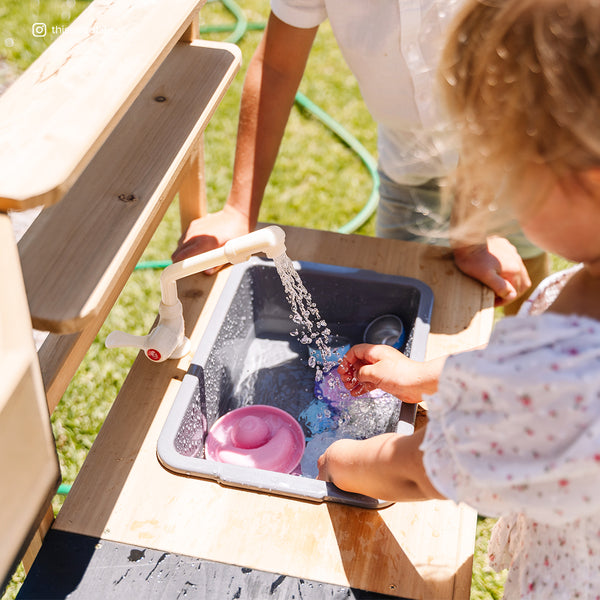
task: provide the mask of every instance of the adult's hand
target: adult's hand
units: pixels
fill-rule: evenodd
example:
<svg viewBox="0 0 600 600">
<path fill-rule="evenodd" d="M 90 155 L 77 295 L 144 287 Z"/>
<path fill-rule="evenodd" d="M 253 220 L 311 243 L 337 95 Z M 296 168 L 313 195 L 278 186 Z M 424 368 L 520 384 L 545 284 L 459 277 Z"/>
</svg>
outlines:
<svg viewBox="0 0 600 600">
<path fill-rule="evenodd" d="M 181 237 L 177 248 L 172 256 L 172 260 L 176 262 L 222 246 L 229 240 L 251 232 L 248 217 L 226 204 L 222 210 L 192 221 L 187 230 Z M 219 267 L 205 271 L 209 275 L 217 271 Z"/>
</svg>

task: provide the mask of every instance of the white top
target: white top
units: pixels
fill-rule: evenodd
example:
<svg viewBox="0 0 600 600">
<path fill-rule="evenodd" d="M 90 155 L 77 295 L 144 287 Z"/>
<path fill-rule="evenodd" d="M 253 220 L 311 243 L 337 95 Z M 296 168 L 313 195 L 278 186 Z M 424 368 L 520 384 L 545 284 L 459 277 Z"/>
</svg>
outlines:
<svg viewBox="0 0 600 600">
<path fill-rule="evenodd" d="M 574 274 L 582 268 L 584 264 L 580 263 L 574 265 L 569 268 L 554 273 L 544 279 L 523 303 L 519 309 L 518 315 L 533 315 L 540 314 L 547 310 L 557 298 L 564 286 Z"/>
<path fill-rule="evenodd" d="M 434 177 L 444 176 L 456 163 L 457 155 L 451 144 L 447 123 L 440 108 L 435 82 L 437 65 L 443 42 L 443 33 L 461 2 L 457 0 L 379 0 L 368 2 L 361 0 L 271 0 L 272 11 L 281 20 L 292 26 L 303 28 L 315 27 L 328 18 L 344 58 L 357 79 L 362 95 L 371 114 L 378 124 L 379 167 L 394 181 L 405 184 L 420 184 Z"/>
<path fill-rule="evenodd" d="M 572 598 L 597 599 L 600 588 L 600 414 L 600 322 L 587 318 L 546 313 L 538 316 L 507 317 L 497 324 L 487 348 L 448 358 L 440 380 L 438 393 L 428 399 L 429 422 L 423 445 L 425 468 L 434 486 L 447 497 L 470 504 L 482 514 L 500 518 L 494 529 L 489 548 L 491 565 L 499 569 L 510 567 L 504 598 L 543 600 Z"/>
</svg>

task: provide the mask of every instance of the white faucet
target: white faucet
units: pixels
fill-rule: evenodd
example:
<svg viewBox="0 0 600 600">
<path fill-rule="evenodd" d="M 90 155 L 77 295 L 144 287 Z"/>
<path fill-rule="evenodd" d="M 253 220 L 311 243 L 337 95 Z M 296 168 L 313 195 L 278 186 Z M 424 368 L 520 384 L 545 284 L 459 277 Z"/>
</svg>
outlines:
<svg viewBox="0 0 600 600">
<path fill-rule="evenodd" d="M 251 255 L 262 252 L 272 259 L 276 258 L 285 253 L 285 233 L 280 227 L 270 226 L 228 241 L 224 246 L 183 260 L 166 267 L 161 276 L 161 302 L 159 306 L 159 323 L 147 336 L 138 336 L 119 331 L 113 331 L 107 337 L 105 342 L 106 348 L 125 347 L 139 347 L 151 361 L 160 362 L 170 358 L 177 359 L 186 355 L 190 349 L 189 339 L 185 337 L 182 305 L 178 298 L 176 280 L 218 266 L 228 263 L 236 264 L 249 259 Z"/>
</svg>

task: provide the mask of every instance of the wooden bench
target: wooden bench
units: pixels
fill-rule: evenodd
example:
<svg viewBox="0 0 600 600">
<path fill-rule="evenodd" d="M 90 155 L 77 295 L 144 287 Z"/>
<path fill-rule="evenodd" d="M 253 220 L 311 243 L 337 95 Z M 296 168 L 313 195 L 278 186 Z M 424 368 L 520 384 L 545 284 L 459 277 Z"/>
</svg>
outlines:
<svg viewBox="0 0 600 600">
<path fill-rule="evenodd" d="M 202 131 L 240 64 L 239 51 L 233 46 L 196 40 L 197 16 L 203 2 L 182 0 L 176 3 L 96 0 L 0 100 L 0 212 L 41 206 L 45 208 L 18 245 L 19 259 L 6 214 L 0 214 L 1 271 L 0 344 L 3 359 L 0 401 L 0 443 L 3 480 L 10 480 L 18 469 L 26 473 L 19 489 L 35 490 L 26 501 L 1 513 L 0 575 L 4 576 L 34 537 L 25 559 L 27 567 L 42 547 L 18 597 L 106 598 L 109 587 L 113 598 L 162 597 L 168 578 L 173 596 L 194 591 L 199 597 L 288 598 L 300 592 L 307 598 L 336 597 L 467 599 L 469 594 L 476 515 L 470 508 L 450 502 L 400 503 L 380 511 L 299 501 L 220 486 L 213 482 L 176 475 L 163 468 L 156 458 L 156 440 L 191 357 L 156 365 L 139 355 L 55 523 L 47 502 L 57 487 L 58 467 L 45 404 L 53 411 L 177 191 L 184 225 L 205 211 L 202 183 Z M 428 358 L 480 345 L 487 340 L 493 319 L 492 293 L 460 274 L 444 250 L 415 244 L 286 227 L 289 257 L 417 277 L 432 287 L 435 297 Z M 196 276 L 179 282 L 188 336 L 196 347 L 228 274 L 226 269 L 215 277 Z M 30 324 L 51 332 L 35 357 Z M 11 454 L 1 434 L 12 427 L 18 433 L 19 449 Z M 20 453 L 25 435 L 34 439 L 36 452 Z M 10 486 L 11 498 L 25 495 Z M 24 407 L 10 415 L 6 407 Z M 25 288 L 31 317 L 25 307 Z"/>
</svg>

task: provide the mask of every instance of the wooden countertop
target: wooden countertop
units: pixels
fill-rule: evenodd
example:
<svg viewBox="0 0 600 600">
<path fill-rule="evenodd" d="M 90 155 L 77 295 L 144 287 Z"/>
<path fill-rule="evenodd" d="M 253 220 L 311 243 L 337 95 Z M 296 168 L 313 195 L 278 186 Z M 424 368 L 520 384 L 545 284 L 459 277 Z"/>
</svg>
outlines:
<svg viewBox="0 0 600 600">
<path fill-rule="evenodd" d="M 156 365 L 139 355 L 122 388 L 55 523 L 54 529 L 235 565 L 408 598 L 469 598 L 476 519 L 475 510 L 447 501 L 397 503 L 380 511 L 333 504 L 319 504 L 224 487 L 214 482 L 176 475 L 163 468 L 156 457 L 156 442 L 191 357 Z M 427 357 L 431 358 L 474 347 L 486 342 L 493 322 L 493 294 L 458 271 L 445 250 L 417 244 L 286 227 L 288 255 L 294 259 L 376 270 L 380 272 L 415 277 L 427 283 L 435 294 Z M 184 305 L 187 333 L 196 348 L 227 275 L 227 269 L 215 277 L 194 276 L 180 282 L 180 297 Z"/>
</svg>

